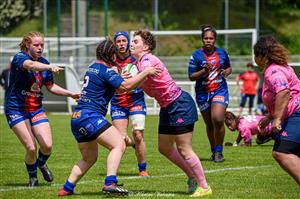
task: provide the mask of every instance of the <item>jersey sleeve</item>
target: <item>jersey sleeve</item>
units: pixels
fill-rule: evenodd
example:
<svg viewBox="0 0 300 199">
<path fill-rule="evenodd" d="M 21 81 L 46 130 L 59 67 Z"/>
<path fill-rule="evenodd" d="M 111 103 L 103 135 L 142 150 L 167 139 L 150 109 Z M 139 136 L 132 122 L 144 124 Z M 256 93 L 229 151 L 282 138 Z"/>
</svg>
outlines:
<svg viewBox="0 0 300 199">
<path fill-rule="evenodd" d="M 188 69 L 188 75 L 190 76 L 194 73 L 201 70 L 203 67 L 199 63 L 197 59 L 196 53 L 192 53 L 194 54 L 190 57 Z"/>
<path fill-rule="evenodd" d="M 109 71 L 108 69 L 106 73 L 104 73 L 104 76 L 110 85 L 117 89 L 118 88 L 119 88 L 121 84 L 124 80 L 118 73 L 116 73 L 114 69 L 110 69 Z"/>
<path fill-rule="evenodd" d="M 231 66 L 229 56 L 228 54 L 224 49 L 223 53 L 224 51 L 224 69 L 230 68 Z"/>
<path fill-rule="evenodd" d="M 16 70 L 19 70 L 23 68 L 23 64 L 26 60 L 30 59 L 29 55 L 26 54 L 22 52 L 19 52 L 19 53 L 15 55 L 12 61 L 12 65 L 16 67 Z"/>
</svg>

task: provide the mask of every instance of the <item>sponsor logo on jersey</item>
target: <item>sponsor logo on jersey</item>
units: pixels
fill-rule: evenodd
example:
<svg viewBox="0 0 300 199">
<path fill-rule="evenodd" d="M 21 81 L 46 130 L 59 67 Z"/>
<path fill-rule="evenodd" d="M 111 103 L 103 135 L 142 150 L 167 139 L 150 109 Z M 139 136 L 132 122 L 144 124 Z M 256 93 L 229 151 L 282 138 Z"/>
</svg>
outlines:
<svg viewBox="0 0 300 199">
<path fill-rule="evenodd" d="M 40 97 L 41 95 L 42 94 L 29 92 L 28 91 L 22 90 L 21 93 L 23 95 L 33 97 Z"/>
</svg>

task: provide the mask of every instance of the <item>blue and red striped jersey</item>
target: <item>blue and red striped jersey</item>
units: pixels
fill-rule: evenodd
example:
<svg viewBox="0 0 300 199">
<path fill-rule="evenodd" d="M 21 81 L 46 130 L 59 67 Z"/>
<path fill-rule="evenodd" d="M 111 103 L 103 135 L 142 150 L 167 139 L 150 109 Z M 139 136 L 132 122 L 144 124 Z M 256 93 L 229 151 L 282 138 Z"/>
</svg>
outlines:
<svg viewBox="0 0 300 199">
<path fill-rule="evenodd" d="M 138 87 L 138 88 L 135 89 L 129 92 L 124 93 L 120 94 L 116 93 L 113 97 L 111 101 L 111 105 L 113 106 L 130 107 L 136 105 L 141 104 L 141 102 L 144 102 L 144 93 L 142 89 Z M 128 64 L 132 64 L 136 65 L 137 61 L 136 60 L 133 56 L 130 55 L 124 59 L 117 58 L 116 63 L 117 61 L 118 66 L 120 71 L 122 71 L 122 68 L 126 67 Z"/>
<path fill-rule="evenodd" d="M 194 73 L 201 70 L 205 67 L 205 64 L 210 63 L 211 67 L 212 66 L 209 70 L 208 74 L 204 77 L 200 78 L 196 81 L 196 85 L 195 87 L 196 93 L 203 92 L 211 92 L 217 90 L 227 84 L 225 79 L 221 76 L 221 71 L 230 67 L 231 67 L 229 57 L 226 51 L 220 48 L 215 48 L 215 52 L 210 55 L 206 55 L 203 50 L 203 48 L 199 49 L 197 49 L 190 58 L 189 64 L 188 71 L 189 76 Z"/>
<path fill-rule="evenodd" d="M 50 86 L 54 83 L 53 80 L 53 75 L 51 71 L 29 71 L 23 67 L 23 63 L 27 60 L 31 60 L 30 56 L 23 51 L 21 51 L 15 55 L 11 63 L 11 69 L 9 81 L 9 86 L 6 91 L 5 110 L 16 110 L 24 112 L 32 112 L 37 110 L 42 107 L 42 103 L 43 95 L 41 89 L 43 85 Z M 41 57 L 35 61 L 46 64 L 50 64 L 45 58 Z"/>
</svg>

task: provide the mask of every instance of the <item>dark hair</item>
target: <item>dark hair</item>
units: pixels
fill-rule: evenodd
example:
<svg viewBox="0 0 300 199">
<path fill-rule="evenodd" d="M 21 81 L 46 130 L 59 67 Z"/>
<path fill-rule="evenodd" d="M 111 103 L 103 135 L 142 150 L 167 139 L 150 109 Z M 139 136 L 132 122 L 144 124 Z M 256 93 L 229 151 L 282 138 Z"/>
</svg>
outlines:
<svg viewBox="0 0 300 199">
<path fill-rule="evenodd" d="M 254 67 L 254 65 L 250 62 L 245 65 L 248 67 Z"/>
<path fill-rule="evenodd" d="M 288 50 L 281 44 L 272 36 L 268 35 L 266 35 L 260 37 L 254 46 L 254 53 L 256 57 L 259 56 L 260 56 L 267 59 L 268 63 L 270 64 L 274 63 L 280 65 L 287 65 L 288 63 L 289 58 L 288 57 Z"/>
<path fill-rule="evenodd" d="M 117 49 L 112 41 L 108 39 L 107 39 L 99 43 L 96 49 L 96 56 L 98 60 L 100 60 L 104 61 L 108 64 L 112 65 L 116 65 L 115 61 L 113 56 L 116 54 L 117 50 Z"/>
<path fill-rule="evenodd" d="M 27 33 L 24 35 L 22 40 L 20 44 L 19 45 L 21 50 L 26 51 L 27 49 L 27 44 L 31 44 L 32 42 L 32 38 L 35 37 L 39 37 L 44 38 L 43 34 L 39 32 L 35 31 L 33 31 L 28 33 Z"/>
<path fill-rule="evenodd" d="M 144 43 L 148 46 L 150 51 L 153 51 L 156 47 L 156 40 L 154 36 L 150 31 L 146 30 L 139 30 L 135 32 L 134 35 L 135 36 L 139 35 L 142 39 Z"/>
<path fill-rule="evenodd" d="M 238 117 L 233 113 L 229 111 L 227 111 L 226 110 L 225 115 L 224 121 L 227 127 L 233 122 L 231 121 L 238 121 L 239 117 Z"/>
<path fill-rule="evenodd" d="M 206 32 L 210 31 L 214 34 L 215 40 L 217 37 L 217 33 L 215 29 L 212 25 L 206 24 L 203 25 L 202 24 L 200 28 L 202 32 L 201 35 L 202 39 L 203 39 Z"/>
</svg>

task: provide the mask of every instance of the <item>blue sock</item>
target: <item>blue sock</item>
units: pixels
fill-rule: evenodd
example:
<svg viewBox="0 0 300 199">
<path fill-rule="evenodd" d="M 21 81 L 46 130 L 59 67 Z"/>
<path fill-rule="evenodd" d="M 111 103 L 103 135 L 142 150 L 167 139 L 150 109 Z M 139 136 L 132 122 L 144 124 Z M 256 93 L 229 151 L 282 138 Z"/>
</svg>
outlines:
<svg viewBox="0 0 300 199">
<path fill-rule="evenodd" d="M 217 147 L 212 147 L 211 149 L 212 153 L 215 153 L 216 152 L 215 149 Z"/>
<path fill-rule="evenodd" d="M 105 185 L 108 186 L 112 184 L 112 183 L 116 183 L 117 185 L 118 180 L 117 182 L 117 177 L 114 175 L 110 175 L 112 176 L 106 176 L 105 181 Z"/>
<path fill-rule="evenodd" d="M 77 185 L 70 182 L 69 183 L 68 179 L 64 185 L 64 190 L 68 192 L 73 192 L 73 191 L 75 187 Z"/>
<path fill-rule="evenodd" d="M 215 152 L 221 152 L 221 154 L 223 150 L 223 146 L 222 145 L 219 145 L 215 146 Z"/>
<path fill-rule="evenodd" d="M 39 150 L 38 155 L 37 163 L 38 167 L 40 167 L 46 164 L 46 162 L 50 156 L 51 155 L 45 155 L 40 151 L 42 150 Z"/>
<path fill-rule="evenodd" d="M 37 162 L 35 163 L 30 165 L 26 163 L 25 163 L 29 177 L 31 178 L 35 177 L 33 178 L 37 178 Z"/>
<path fill-rule="evenodd" d="M 143 163 L 139 163 L 138 166 L 140 173 L 142 171 L 146 171 L 146 169 L 147 163 L 145 162 Z"/>
</svg>

